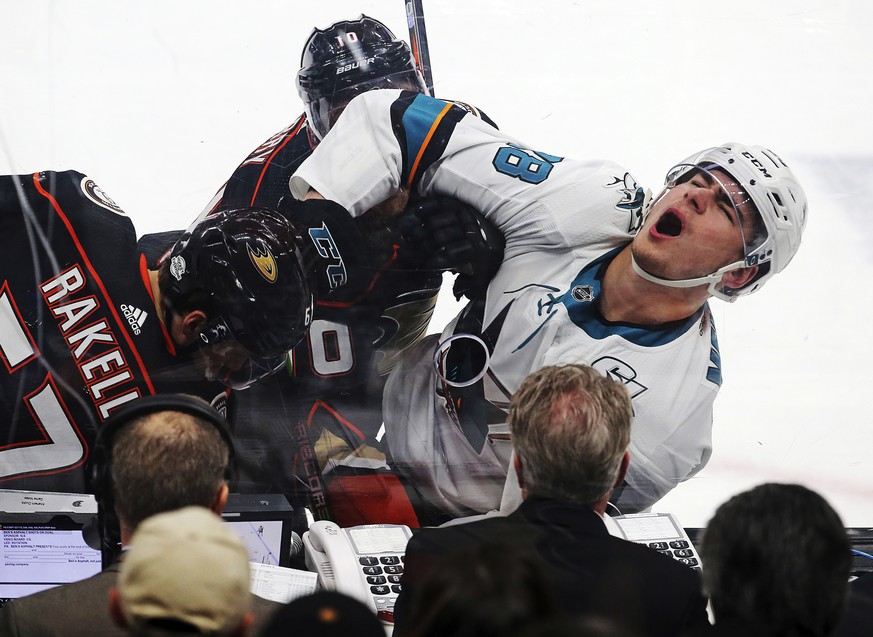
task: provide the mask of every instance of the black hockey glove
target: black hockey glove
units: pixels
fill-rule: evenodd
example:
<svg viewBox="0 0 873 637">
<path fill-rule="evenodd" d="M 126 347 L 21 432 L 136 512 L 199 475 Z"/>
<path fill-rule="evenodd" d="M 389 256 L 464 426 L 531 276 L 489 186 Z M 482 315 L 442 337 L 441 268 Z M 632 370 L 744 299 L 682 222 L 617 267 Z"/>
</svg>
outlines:
<svg viewBox="0 0 873 637">
<path fill-rule="evenodd" d="M 408 205 L 398 219 L 397 225 L 417 266 L 425 269 L 449 271 L 459 274 L 453 286 L 453 294 L 458 300 L 462 295 L 471 299 L 484 294 L 488 284 L 499 268 L 503 258 L 505 243 L 502 233 L 480 213 L 470 206 L 454 198 L 445 196 L 435 196 L 420 199 Z"/>
</svg>

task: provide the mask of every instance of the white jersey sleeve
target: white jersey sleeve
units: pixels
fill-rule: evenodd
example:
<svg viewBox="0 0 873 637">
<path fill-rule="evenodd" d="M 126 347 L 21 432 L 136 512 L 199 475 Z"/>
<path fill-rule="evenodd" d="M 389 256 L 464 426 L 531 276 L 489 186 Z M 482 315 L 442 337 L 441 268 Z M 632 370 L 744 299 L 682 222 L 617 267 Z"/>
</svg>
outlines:
<svg viewBox="0 0 873 637">
<path fill-rule="evenodd" d="M 506 237 L 506 259 L 535 250 L 571 250 L 580 245 L 610 247 L 614 237 L 611 222 L 601 235 L 602 221 L 588 217 L 587 212 L 605 210 L 613 215 L 617 202 L 624 202 L 625 232 L 630 233 L 641 223 L 641 203 L 644 193 L 627 171 L 608 161 L 574 161 L 539 152 L 472 115 L 460 107 L 428 96 L 395 90 L 375 90 L 354 98 L 329 134 L 291 179 L 290 188 L 296 198 L 303 198 L 310 188 L 344 206 L 354 216 L 360 215 L 404 187 L 422 195 L 441 194 L 463 200 L 487 216 Z M 612 183 L 601 183 L 606 175 Z"/>
<path fill-rule="evenodd" d="M 352 100 L 330 132 L 289 180 L 289 187 L 294 197 L 302 200 L 311 189 L 340 204 L 356 217 L 383 201 L 399 189 L 402 164 L 401 150 L 391 130 L 390 107 L 400 92 L 396 90 L 374 90 Z"/>
</svg>

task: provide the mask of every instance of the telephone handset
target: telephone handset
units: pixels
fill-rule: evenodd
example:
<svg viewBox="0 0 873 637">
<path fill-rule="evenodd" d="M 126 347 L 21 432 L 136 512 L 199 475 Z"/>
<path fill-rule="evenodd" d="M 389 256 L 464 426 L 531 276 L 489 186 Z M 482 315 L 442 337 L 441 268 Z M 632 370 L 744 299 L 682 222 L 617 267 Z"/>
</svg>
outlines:
<svg viewBox="0 0 873 637">
<path fill-rule="evenodd" d="M 403 558 L 407 542 L 412 534 L 409 528 L 403 525 L 378 524 L 341 528 L 331 521 L 314 521 L 303 535 L 306 566 L 317 573 L 320 586 L 329 590 L 335 590 L 360 600 L 386 620 L 391 616 L 386 613 L 393 613 L 394 604 L 400 589 L 400 577 L 403 571 Z"/>
</svg>

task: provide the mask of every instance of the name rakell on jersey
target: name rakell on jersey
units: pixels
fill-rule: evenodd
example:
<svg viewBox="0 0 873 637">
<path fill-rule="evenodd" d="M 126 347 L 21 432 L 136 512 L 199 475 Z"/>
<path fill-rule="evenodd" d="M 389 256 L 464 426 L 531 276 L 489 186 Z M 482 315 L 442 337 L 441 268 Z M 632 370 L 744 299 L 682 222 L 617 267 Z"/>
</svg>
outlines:
<svg viewBox="0 0 873 637">
<path fill-rule="evenodd" d="M 94 294 L 75 295 L 79 292 L 87 291 L 86 280 L 81 267 L 77 264 L 39 285 L 43 298 L 55 319 L 75 364 L 83 378 L 102 419 L 106 418 L 115 408 L 140 396 L 141 392 L 133 373 L 106 316 L 95 315 L 96 321 L 90 319 L 102 306 Z"/>
</svg>

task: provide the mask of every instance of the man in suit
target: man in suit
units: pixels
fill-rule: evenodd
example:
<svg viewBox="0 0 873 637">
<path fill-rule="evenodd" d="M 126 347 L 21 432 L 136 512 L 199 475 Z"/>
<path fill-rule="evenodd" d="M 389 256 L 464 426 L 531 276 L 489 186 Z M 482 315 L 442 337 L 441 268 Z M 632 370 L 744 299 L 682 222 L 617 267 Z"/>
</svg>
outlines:
<svg viewBox="0 0 873 637">
<path fill-rule="evenodd" d="M 228 493 L 227 476 L 233 450 L 223 417 L 205 402 L 188 396 L 162 394 L 138 399 L 121 408 L 106 422 L 94 451 L 94 487 L 104 521 L 101 531 L 105 544 L 116 544 L 107 538 L 117 532 L 122 548 L 126 547 L 141 522 L 151 516 L 191 505 L 205 507 L 218 514 L 224 509 Z M 108 609 L 108 594 L 117 581 L 122 555 L 93 577 L 14 600 L 0 610 L 0 635 L 8 637 L 122 637 L 128 634 L 112 622 Z M 255 629 L 279 604 L 252 595 L 252 611 L 255 617 Z M 117 530 L 111 520 L 117 516 Z"/>
<path fill-rule="evenodd" d="M 422 530 L 414 535 L 407 546 L 401 594 L 397 602 L 396 633 L 400 637 L 415 624 L 417 610 L 428 606 L 419 593 L 448 554 L 500 541 L 533 554 L 545 569 L 560 609 L 566 613 L 609 617 L 645 635 L 671 635 L 709 624 L 697 572 L 651 549 L 610 535 L 602 519 L 614 486 L 621 484 L 628 467 L 632 407 L 626 388 L 584 365 L 546 366 L 527 377 L 512 398 L 508 415 L 515 454 L 515 468 L 524 499 L 520 507 L 507 517 L 490 517 L 470 523 Z"/>
</svg>

